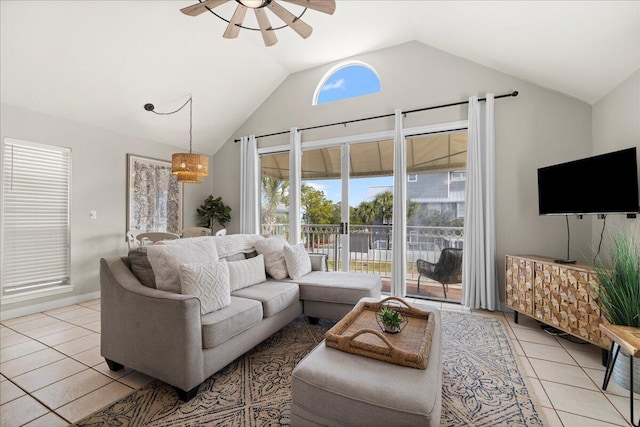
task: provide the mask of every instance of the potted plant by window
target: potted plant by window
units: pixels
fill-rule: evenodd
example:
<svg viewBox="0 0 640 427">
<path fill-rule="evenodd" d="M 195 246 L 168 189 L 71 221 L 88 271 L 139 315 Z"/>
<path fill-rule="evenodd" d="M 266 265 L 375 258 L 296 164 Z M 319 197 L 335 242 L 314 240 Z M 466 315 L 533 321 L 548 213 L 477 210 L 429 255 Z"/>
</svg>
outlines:
<svg viewBox="0 0 640 427">
<path fill-rule="evenodd" d="M 598 279 L 598 283 L 591 283 L 597 293 L 600 301 L 602 313 L 608 322 L 614 325 L 625 326 L 640 328 L 640 236 L 637 229 L 630 232 L 623 232 L 619 231 L 613 234 L 611 241 L 611 266 L 609 267 L 598 257 L 594 264 L 594 270 Z M 614 381 L 624 388 L 629 389 L 630 385 L 629 374 L 630 356 L 621 348 L 614 367 L 613 375 Z M 640 359 L 634 358 L 634 390 L 640 390 Z"/>
<path fill-rule="evenodd" d="M 406 320 L 404 316 L 398 311 L 388 306 L 382 306 L 378 312 L 378 322 L 381 327 L 383 332 L 391 333 L 393 334 L 401 332 L 403 328 L 402 324 L 406 324 Z"/>
<path fill-rule="evenodd" d="M 211 194 L 196 211 L 200 221 L 198 226 L 209 227 L 213 233 L 215 224 L 219 224 L 222 229 L 231 219 L 231 208 L 224 204 L 221 197 L 214 198 Z"/>
</svg>

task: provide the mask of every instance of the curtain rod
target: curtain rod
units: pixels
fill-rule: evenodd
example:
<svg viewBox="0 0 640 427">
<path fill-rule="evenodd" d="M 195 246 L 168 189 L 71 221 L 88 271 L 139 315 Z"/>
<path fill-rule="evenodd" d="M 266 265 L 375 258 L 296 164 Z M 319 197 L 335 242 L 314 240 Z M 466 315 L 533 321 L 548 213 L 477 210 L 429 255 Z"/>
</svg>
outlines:
<svg viewBox="0 0 640 427">
<path fill-rule="evenodd" d="M 395 113 L 374 116 L 327 124 L 308 127 L 298 129 L 301 131 L 310 130 L 339 125 L 345 125 L 358 122 L 395 116 Z M 468 104 L 469 100 L 439 105 L 410 110 L 402 112 L 403 115 L 435 109 Z M 256 136 L 256 138 L 262 138 L 286 134 L 290 133 L 290 130 Z M 514 91 L 511 93 L 495 96 L 494 99 L 497 99 L 509 97 L 515 97 L 519 95 L 518 91 Z M 486 101 L 486 98 L 479 98 L 478 101 Z M 234 143 L 240 142 L 240 139 L 235 139 Z"/>
</svg>

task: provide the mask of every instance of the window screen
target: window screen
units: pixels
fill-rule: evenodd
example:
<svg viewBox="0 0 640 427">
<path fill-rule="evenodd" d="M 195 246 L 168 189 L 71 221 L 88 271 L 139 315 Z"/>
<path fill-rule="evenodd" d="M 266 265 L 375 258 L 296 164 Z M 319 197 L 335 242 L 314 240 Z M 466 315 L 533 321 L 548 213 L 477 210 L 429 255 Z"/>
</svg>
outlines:
<svg viewBox="0 0 640 427">
<path fill-rule="evenodd" d="M 71 155 L 70 149 L 5 138 L 3 146 L 2 169 L 1 268 L 2 297 L 6 297 L 61 286 L 69 285 L 70 273 L 70 232 L 69 228 Z"/>
</svg>

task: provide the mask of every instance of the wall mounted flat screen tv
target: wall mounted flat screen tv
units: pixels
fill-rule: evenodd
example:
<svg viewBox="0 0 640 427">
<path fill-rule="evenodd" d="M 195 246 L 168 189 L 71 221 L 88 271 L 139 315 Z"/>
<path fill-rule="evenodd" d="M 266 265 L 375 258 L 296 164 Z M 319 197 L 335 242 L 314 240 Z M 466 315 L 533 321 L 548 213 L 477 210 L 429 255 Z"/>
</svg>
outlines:
<svg viewBox="0 0 640 427">
<path fill-rule="evenodd" d="M 637 160 L 636 147 L 631 148 L 546 167 L 538 169 L 538 185 L 539 215 L 545 215 L 631 213 L 640 213 Z"/>
</svg>

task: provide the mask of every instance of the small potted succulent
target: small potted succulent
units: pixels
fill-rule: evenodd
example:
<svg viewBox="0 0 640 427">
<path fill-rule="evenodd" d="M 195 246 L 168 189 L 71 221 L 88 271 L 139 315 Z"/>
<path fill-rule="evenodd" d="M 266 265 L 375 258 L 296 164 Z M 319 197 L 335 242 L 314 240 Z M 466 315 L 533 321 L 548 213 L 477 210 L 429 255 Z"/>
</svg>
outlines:
<svg viewBox="0 0 640 427">
<path fill-rule="evenodd" d="M 406 325 L 406 318 L 398 311 L 388 306 L 383 306 L 378 312 L 378 322 L 381 327 L 383 332 L 395 334 L 401 332 L 404 327 L 403 325 Z"/>
</svg>

